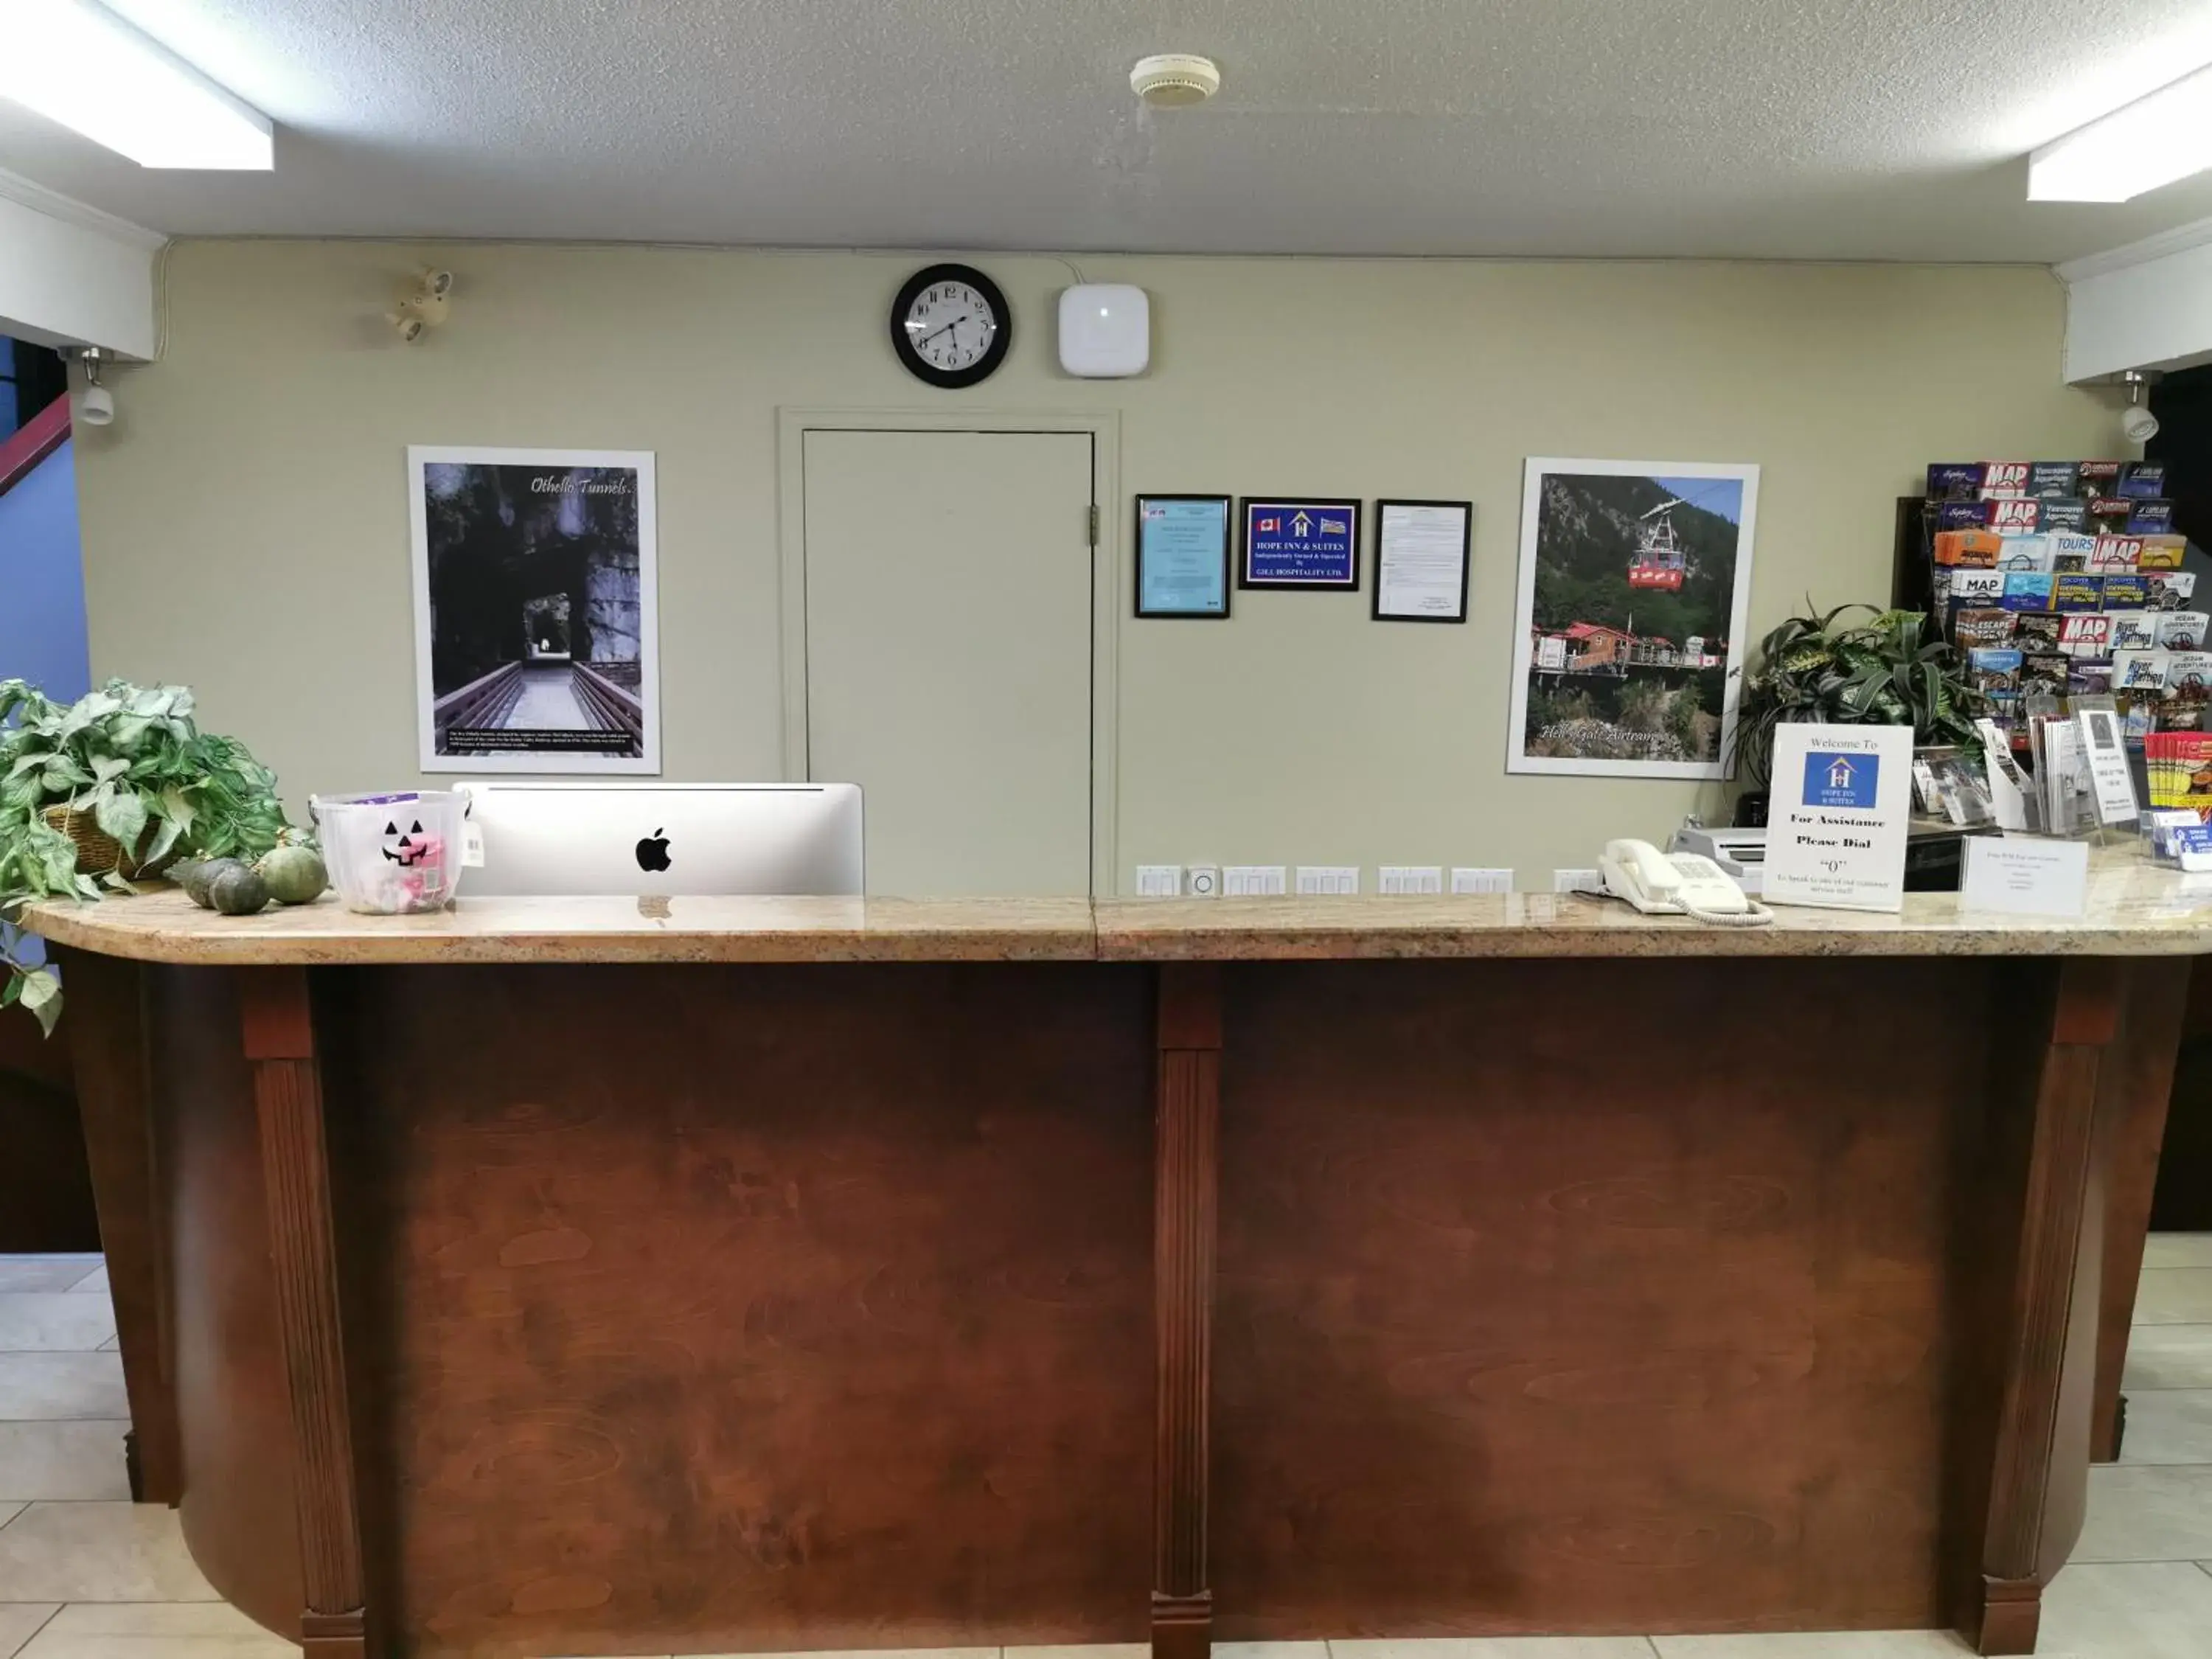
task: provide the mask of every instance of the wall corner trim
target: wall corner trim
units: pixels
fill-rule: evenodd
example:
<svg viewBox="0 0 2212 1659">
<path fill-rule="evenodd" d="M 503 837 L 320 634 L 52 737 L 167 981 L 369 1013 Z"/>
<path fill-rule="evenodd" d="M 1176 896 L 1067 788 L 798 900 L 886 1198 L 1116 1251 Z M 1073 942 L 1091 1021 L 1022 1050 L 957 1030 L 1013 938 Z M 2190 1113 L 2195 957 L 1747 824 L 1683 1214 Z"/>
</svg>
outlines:
<svg viewBox="0 0 2212 1659">
<path fill-rule="evenodd" d="M 13 173 L 0 168 L 0 198 L 46 216 L 151 253 L 157 251 L 171 239 L 165 234 L 107 212 Z"/>
<path fill-rule="evenodd" d="M 2100 380 L 2124 370 L 2178 368 L 2212 359 L 2212 218 L 2053 267 L 2067 292 L 2064 380 L 2073 383 Z"/>
<path fill-rule="evenodd" d="M 123 358 L 151 359 L 156 349 L 155 265 L 167 237 L 10 173 L 0 171 L 0 331 L 46 346 L 96 345 Z"/>
</svg>

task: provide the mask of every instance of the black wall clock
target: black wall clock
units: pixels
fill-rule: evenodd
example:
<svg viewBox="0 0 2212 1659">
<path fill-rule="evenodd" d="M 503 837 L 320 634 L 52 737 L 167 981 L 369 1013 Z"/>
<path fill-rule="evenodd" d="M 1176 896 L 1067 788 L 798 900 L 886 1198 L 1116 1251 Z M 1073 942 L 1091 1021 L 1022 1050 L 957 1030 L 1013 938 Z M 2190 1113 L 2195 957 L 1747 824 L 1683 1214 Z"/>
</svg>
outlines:
<svg viewBox="0 0 2212 1659">
<path fill-rule="evenodd" d="M 1006 356 L 1012 338 L 1012 313 L 1000 288 L 981 271 L 960 264 L 939 264 L 916 271 L 900 289 L 890 312 L 890 330 L 897 359 L 918 379 L 933 386 L 953 390 L 978 384 L 996 371 Z"/>
</svg>

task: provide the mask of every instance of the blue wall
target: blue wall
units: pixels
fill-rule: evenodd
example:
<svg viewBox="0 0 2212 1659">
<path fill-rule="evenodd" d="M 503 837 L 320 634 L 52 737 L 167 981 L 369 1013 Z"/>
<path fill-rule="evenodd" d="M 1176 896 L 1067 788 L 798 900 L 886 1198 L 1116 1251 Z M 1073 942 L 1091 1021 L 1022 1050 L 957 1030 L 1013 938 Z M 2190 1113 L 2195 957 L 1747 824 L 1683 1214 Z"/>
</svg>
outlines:
<svg viewBox="0 0 2212 1659">
<path fill-rule="evenodd" d="M 72 442 L 66 442 L 0 499 L 0 678 L 21 678 L 36 684 L 58 701 L 72 701 L 89 688 L 89 666 Z"/>
</svg>

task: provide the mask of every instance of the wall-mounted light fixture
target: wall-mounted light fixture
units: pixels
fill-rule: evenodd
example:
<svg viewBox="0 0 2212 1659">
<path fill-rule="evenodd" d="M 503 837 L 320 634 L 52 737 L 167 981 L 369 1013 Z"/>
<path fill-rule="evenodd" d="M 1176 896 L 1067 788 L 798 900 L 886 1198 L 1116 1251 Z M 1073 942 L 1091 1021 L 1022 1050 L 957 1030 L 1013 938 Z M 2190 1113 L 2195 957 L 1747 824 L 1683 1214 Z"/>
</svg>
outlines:
<svg viewBox="0 0 2212 1659">
<path fill-rule="evenodd" d="M 76 400 L 73 418 L 89 427 L 106 427 L 114 422 L 116 412 L 112 393 L 100 384 L 102 355 L 99 347 L 82 347 L 76 354 L 83 372 L 85 384 Z"/>
<path fill-rule="evenodd" d="M 404 343 L 411 344 L 418 341 L 427 328 L 440 326 L 450 317 L 450 299 L 455 277 L 449 270 L 424 269 L 415 288 L 402 296 L 387 319 Z"/>
<path fill-rule="evenodd" d="M 2123 435 L 2130 443 L 2142 444 L 2157 435 L 2160 422 L 2144 401 L 2148 389 L 2158 377 L 2151 372 L 2128 370 L 2118 377 L 2128 391 L 2128 404 L 2121 413 L 2120 426 Z"/>
</svg>

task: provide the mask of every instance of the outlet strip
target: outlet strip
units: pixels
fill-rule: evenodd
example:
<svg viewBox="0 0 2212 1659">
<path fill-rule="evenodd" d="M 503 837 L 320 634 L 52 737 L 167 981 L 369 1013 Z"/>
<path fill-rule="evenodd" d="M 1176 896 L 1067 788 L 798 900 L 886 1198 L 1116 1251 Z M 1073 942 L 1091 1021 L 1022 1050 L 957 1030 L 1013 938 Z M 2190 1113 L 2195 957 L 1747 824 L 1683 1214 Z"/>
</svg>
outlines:
<svg viewBox="0 0 2212 1659">
<path fill-rule="evenodd" d="M 1598 894 L 1601 890 L 1601 878 L 1599 870 L 1594 868 L 1555 868 L 1553 872 L 1553 890 L 1555 894 L 1583 893 Z"/>
<path fill-rule="evenodd" d="M 1231 897 L 1285 895 L 1286 891 L 1286 873 L 1285 866 L 1224 866 L 1222 872 L 1224 896 Z"/>
<path fill-rule="evenodd" d="M 1181 866 L 1139 866 L 1136 868 L 1136 894 L 1138 897 L 1152 898 L 1176 897 L 1182 894 L 1182 870 Z"/>
<path fill-rule="evenodd" d="M 1360 866 L 1297 866 L 1297 892 L 1300 895 L 1356 896 L 1359 892 Z"/>
<path fill-rule="evenodd" d="M 1508 895 L 1514 891 L 1515 872 L 1510 867 L 1454 867 L 1451 872 L 1450 890 L 1455 895 Z"/>
<path fill-rule="evenodd" d="M 1378 891 L 1384 895 L 1434 895 L 1443 893 L 1443 872 L 1440 866 L 1380 866 L 1378 875 Z"/>
</svg>

